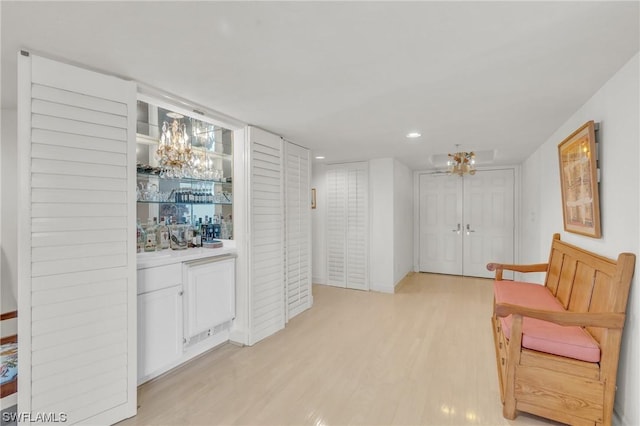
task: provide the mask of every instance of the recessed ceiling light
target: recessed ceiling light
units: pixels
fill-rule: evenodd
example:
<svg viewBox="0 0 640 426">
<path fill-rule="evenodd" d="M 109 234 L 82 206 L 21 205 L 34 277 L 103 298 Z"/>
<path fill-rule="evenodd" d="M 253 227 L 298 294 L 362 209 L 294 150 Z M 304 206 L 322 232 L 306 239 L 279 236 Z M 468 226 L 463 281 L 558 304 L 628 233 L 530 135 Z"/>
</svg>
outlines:
<svg viewBox="0 0 640 426">
<path fill-rule="evenodd" d="M 322 160 L 320 159 L 325 159 L 325 157 L 323 156 L 316 156 L 315 159 Z"/>
<path fill-rule="evenodd" d="M 407 138 L 417 138 L 421 136 L 421 133 L 417 132 L 411 132 L 406 135 Z"/>
</svg>

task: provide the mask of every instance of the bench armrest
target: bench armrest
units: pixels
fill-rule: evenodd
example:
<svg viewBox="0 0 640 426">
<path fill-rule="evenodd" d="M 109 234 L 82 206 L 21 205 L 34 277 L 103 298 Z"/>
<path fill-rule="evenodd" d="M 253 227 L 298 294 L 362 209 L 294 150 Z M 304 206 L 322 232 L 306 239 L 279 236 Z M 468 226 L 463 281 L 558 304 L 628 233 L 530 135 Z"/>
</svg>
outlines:
<svg viewBox="0 0 640 426">
<path fill-rule="evenodd" d="M 495 305 L 495 312 L 497 317 L 505 317 L 512 314 L 552 322 L 564 326 L 599 327 L 611 329 L 622 329 L 625 321 L 625 315 L 621 313 L 583 313 L 567 311 L 560 312 L 534 309 L 512 304 L 502 304 L 500 303 Z"/>
<path fill-rule="evenodd" d="M 486 266 L 487 270 L 492 271 L 496 271 L 495 280 L 502 280 L 502 274 L 504 270 L 527 273 L 528 272 L 546 272 L 548 267 L 548 263 L 540 264 L 517 265 L 511 264 L 489 263 Z"/>
</svg>

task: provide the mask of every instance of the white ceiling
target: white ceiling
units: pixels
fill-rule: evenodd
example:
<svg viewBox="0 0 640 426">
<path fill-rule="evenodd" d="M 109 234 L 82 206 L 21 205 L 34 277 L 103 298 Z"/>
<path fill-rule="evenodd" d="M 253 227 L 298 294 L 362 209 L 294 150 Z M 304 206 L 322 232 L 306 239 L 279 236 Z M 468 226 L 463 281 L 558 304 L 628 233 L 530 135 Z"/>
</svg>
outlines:
<svg viewBox="0 0 640 426">
<path fill-rule="evenodd" d="M 517 164 L 537 148 L 639 50 L 639 2 L 148 2 L 2 2 L 2 108 L 15 108 L 16 54 L 22 48 L 148 84 L 275 133 L 312 149 L 313 155 L 326 155 L 326 163 L 393 156 L 416 170 L 430 167 L 429 156 L 453 151 L 457 143 L 464 150 L 495 150 L 495 164 Z M 423 137 L 411 140 L 404 137 L 410 131 L 420 131 Z"/>
</svg>

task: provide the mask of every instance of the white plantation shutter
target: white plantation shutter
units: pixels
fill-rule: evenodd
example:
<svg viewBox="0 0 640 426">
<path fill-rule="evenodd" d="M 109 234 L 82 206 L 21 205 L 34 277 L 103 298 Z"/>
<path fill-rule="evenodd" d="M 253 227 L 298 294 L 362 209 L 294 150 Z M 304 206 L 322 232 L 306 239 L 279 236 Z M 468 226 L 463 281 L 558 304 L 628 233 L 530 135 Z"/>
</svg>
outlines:
<svg viewBox="0 0 640 426">
<path fill-rule="evenodd" d="M 281 138 L 258 128 L 249 127 L 250 153 L 250 229 L 249 266 L 250 270 L 249 309 L 249 345 L 253 344 L 283 328 L 285 323 L 284 278 L 284 211 L 283 188 L 283 150 Z"/>
<path fill-rule="evenodd" d="M 327 249 L 327 283 L 331 285 L 342 287 L 346 287 L 346 194 L 346 169 L 342 168 L 332 168 L 327 170 L 327 217 L 326 221 L 327 225 L 327 235 L 326 239 Z"/>
<path fill-rule="evenodd" d="M 365 290 L 369 288 L 368 273 L 368 163 L 348 163 L 329 166 L 327 174 L 327 283 L 336 286 Z"/>
<path fill-rule="evenodd" d="M 286 255 L 285 260 L 287 321 L 310 307 L 312 302 L 311 291 L 311 232 L 310 175 L 310 153 L 307 149 L 286 141 L 285 148 L 285 203 Z"/>
<path fill-rule="evenodd" d="M 80 423 L 109 424 L 134 415 L 136 411 L 136 323 L 135 194 L 135 137 L 136 85 L 129 82 L 35 56 L 20 55 L 19 60 L 18 114 L 19 200 L 18 238 L 20 295 L 19 300 L 19 411 L 35 413 L 67 413 L 69 424 Z"/>
<path fill-rule="evenodd" d="M 368 171 L 365 163 L 351 166 L 347 171 L 347 208 L 346 219 L 347 227 L 346 231 L 347 251 L 346 261 L 347 267 L 347 288 L 368 290 L 368 259 L 367 255 L 368 239 Z"/>
</svg>

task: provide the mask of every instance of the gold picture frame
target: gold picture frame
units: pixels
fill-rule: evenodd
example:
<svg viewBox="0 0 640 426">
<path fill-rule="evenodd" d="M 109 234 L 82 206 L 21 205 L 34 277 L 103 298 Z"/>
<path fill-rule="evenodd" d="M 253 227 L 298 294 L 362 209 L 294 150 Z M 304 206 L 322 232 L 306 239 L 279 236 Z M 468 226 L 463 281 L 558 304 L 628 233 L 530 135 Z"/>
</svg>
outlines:
<svg viewBox="0 0 640 426">
<path fill-rule="evenodd" d="M 565 231 L 601 239 L 601 232 L 598 183 L 597 178 L 595 131 L 594 121 L 588 121 L 558 145 L 564 227 Z"/>
<path fill-rule="evenodd" d="M 312 188 L 311 191 L 311 207 L 312 209 L 316 209 L 316 188 Z"/>
</svg>

